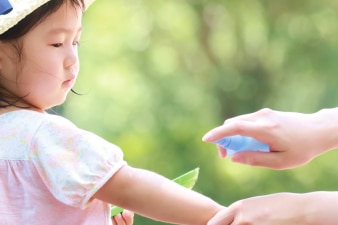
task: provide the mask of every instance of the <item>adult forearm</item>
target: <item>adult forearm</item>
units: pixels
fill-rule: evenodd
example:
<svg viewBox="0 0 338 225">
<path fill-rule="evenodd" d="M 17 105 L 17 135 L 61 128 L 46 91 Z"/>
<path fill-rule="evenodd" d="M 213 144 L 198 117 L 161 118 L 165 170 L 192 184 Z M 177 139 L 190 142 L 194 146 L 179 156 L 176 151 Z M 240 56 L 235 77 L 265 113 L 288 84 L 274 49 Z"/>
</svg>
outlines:
<svg viewBox="0 0 338 225">
<path fill-rule="evenodd" d="M 318 225 L 336 225 L 338 220 L 338 215 L 337 211 L 338 207 L 338 192 L 318 191 L 320 192 L 314 192 L 303 194 L 304 201 L 304 205 L 300 207 L 306 207 L 306 215 L 307 221 L 303 224 Z"/>
</svg>

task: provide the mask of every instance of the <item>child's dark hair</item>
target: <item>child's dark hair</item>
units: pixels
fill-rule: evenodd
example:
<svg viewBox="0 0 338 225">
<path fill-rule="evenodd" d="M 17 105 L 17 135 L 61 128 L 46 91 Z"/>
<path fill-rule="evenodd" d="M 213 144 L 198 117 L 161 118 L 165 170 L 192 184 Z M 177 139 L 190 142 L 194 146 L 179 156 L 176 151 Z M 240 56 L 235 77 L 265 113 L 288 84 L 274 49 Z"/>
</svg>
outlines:
<svg viewBox="0 0 338 225">
<path fill-rule="evenodd" d="M 22 58 L 22 47 L 19 38 L 23 37 L 23 36 L 40 23 L 48 16 L 59 9 L 63 4 L 70 4 L 74 7 L 78 7 L 83 10 L 85 9 L 85 5 L 83 0 L 50 0 L 23 19 L 17 24 L 2 34 L 0 36 L 0 42 L 6 42 L 12 44 L 13 48 L 17 53 L 18 57 L 18 64 Z M 14 96 L 3 87 L 0 82 L 0 108 L 11 106 L 16 106 L 16 103 L 25 96 Z M 1 70 L 0 75 L 1 77 Z"/>
</svg>

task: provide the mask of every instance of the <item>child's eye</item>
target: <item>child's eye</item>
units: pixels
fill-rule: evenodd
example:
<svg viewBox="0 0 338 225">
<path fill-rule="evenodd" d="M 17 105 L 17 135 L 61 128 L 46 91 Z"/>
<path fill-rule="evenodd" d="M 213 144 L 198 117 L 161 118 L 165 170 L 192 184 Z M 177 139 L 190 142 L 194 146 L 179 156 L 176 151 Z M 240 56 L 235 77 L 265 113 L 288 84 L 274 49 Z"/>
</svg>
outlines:
<svg viewBox="0 0 338 225">
<path fill-rule="evenodd" d="M 54 43 L 56 44 L 52 44 L 52 46 L 57 48 L 62 46 L 64 44 L 60 43 Z"/>
</svg>

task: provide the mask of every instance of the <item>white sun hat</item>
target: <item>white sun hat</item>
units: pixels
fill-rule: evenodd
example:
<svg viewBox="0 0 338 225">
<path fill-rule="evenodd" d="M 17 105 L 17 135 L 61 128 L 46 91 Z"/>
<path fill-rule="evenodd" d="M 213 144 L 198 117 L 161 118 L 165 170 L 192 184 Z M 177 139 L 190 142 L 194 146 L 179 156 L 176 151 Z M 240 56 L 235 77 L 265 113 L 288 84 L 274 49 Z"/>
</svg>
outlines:
<svg viewBox="0 0 338 225">
<path fill-rule="evenodd" d="M 14 26 L 28 15 L 41 6 L 46 3 L 50 1 L 51 0 L 0 0 L 0 34 L 4 33 L 5 32 L 9 29 Z M 86 9 L 96 0 L 84 0 L 85 5 Z"/>
</svg>

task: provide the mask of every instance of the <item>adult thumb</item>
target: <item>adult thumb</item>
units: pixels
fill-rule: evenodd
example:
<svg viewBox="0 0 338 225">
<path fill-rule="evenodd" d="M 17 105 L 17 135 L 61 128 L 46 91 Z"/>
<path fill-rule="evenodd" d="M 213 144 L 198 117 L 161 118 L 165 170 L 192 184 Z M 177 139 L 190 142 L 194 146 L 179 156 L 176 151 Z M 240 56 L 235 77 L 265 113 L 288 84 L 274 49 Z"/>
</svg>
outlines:
<svg viewBox="0 0 338 225">
<path fill-rule="evenodd" d="M 234 215 L 232 211 L 227 208 L 217 213 L 207 224 L 208 225 L 230 225 L 232 223 L 234 219 Z"/>
</svg>

